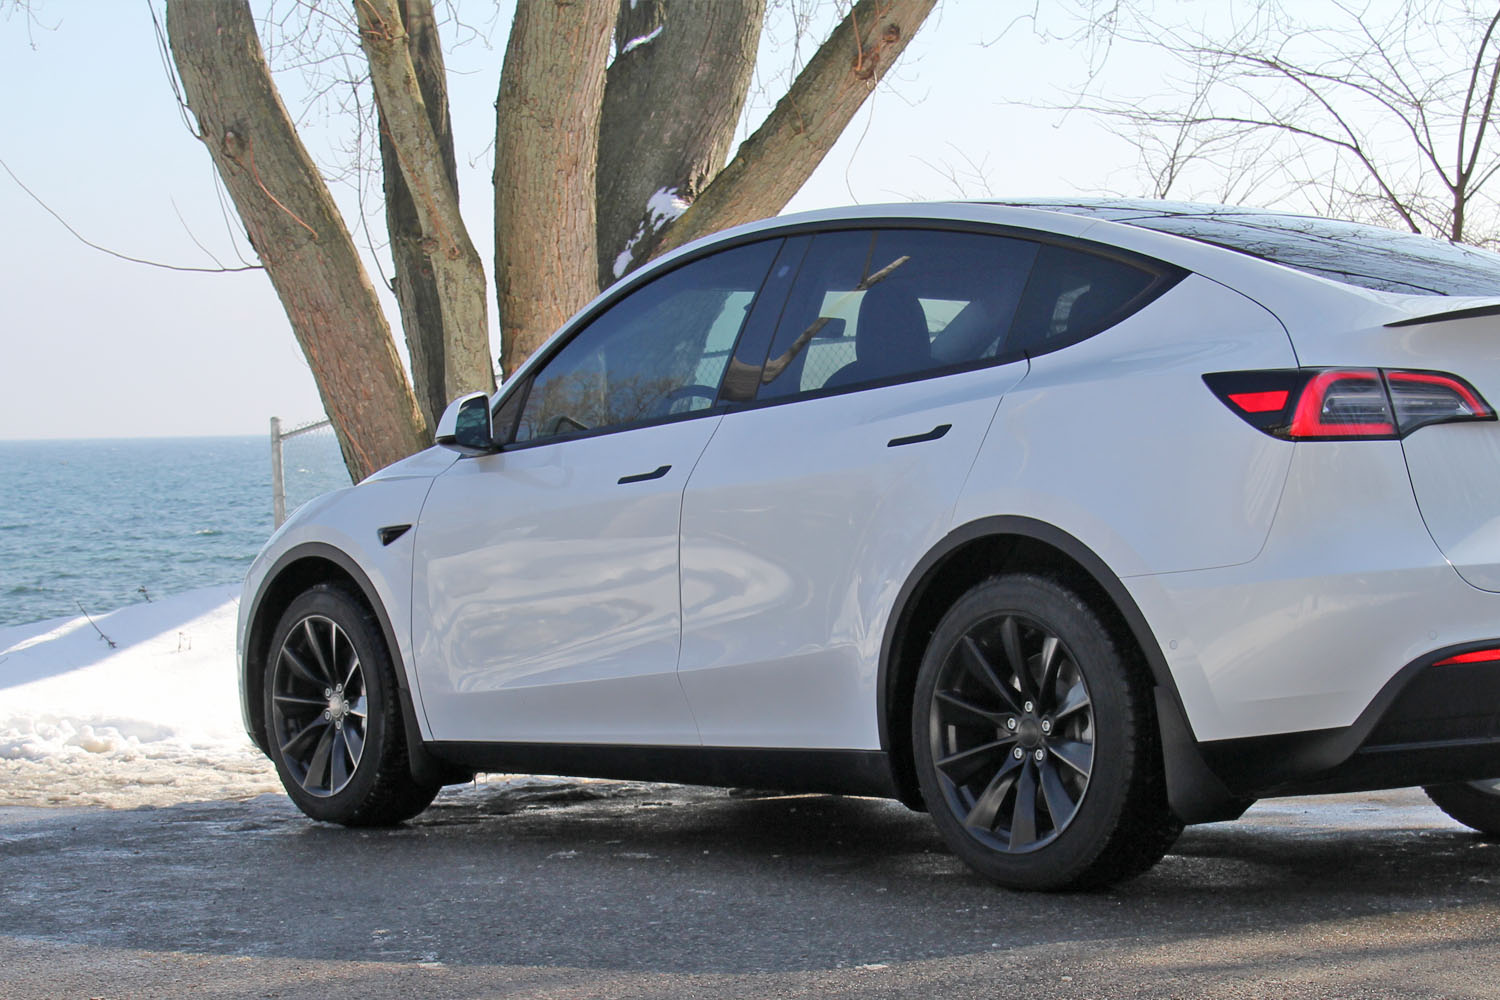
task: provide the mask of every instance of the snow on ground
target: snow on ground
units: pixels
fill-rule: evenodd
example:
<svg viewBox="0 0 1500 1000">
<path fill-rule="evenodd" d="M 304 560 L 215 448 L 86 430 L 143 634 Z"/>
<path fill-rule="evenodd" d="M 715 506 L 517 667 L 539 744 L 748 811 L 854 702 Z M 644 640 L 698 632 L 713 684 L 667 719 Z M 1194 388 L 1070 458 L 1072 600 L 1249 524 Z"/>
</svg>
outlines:
<svg viewBox="0 0 1500 1000">
<path fill-rule="evenodd" d="M 240 716 L 234 642 L 240 588 L 217 585 L 87 618 L 83 615 L 0 629 L 0 806 L 87 806 L 117 808 L 170 805 L 188 801 L 238 799 L 283 791 L 273 767 L 245 735 Z M 448 801 L 468 795 L 513 795 L 528 803 L 579 794 L 589 780 L 483 774 L 474 783 L 445 791 Z"/>
<path fill-rule="evenodd" d="M 0 629 L 0 805 L 133 807 L 212 798 L 242 798 L 281 789 L 271 765 L 250 743 L 240 722 L 234 644 L 239 588 L 218 585 L 94 616 L 92 625 L 84 616 Z"/>
</svg>

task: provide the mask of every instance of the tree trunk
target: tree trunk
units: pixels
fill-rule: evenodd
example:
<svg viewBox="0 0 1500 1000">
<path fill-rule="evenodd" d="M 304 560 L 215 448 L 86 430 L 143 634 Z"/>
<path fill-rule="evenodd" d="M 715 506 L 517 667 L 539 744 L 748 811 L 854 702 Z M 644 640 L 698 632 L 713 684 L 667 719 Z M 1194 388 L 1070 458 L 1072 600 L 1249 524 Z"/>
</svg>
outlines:
<svg viewBox="0 0 1500 1000">
<path fill-rule="evenodd" d="M 599 124 L 610 38 L 619 0 L 530 0 L 518 4 L 505 56 L 498 97 L 495 154 L 496 279 L 502 336 L 502 364 L 507 375 L 594 294 L 597 287 L 595 184 Z"/>
<path fill-rule="evenodd" d="M 356 480 L 429 444 L 426 429 L 374 291 L 331 196 L 299 138 L 273 84 L 246 0 L 167 0 L 167 28 L 172 54 L 202 138 L 279 296 L 312 371 L 352 475 Z"/>
<path fill-rule="evenodd" d="M 653 247 L 637 247 L 637 258 L 652 258 L 700 237 L 728 227 L 777 214 L 799 190 L 848 125 L 852 117 L 907 46 L 934 7 L 936 0 L 860 0 L 813 56 L 765 122 L 740 147 L 735 156 L 676 222 L 667 227 Z"/>
<path fill-rule="evenodd" d="M 358 0 L 355 7 L 383 127 L 393 147 L 423 234 L 421 249 L 426 251 L 435 282 L 443 329 L 443 390 L 446 397 L 494 389 L 493 367 L 489 360 L 485 278 L 482 264 L 460 214 L 456 187 L 445 167 L 444 147 L 433 124 L 413 62 L 397 0 Z M 411 9 L 428 5 L 418 0 Z"/>
<path fill-rule="evenodd" d="M 616 56 L 607 73 L 600 127 L 597 181 L 599 287 L 605 287 L 646 259 L 635 251 L 655 245 L 659 232 L 692 203 L 725 163 L 752 76 L 766 0 L 622 0 L 615 30 Z"/>
<path fill-rule="evenodd" d="M 411 362 L 412 380 L 417 400 L 429 426 L 434 426 L 450 398 L 445 379 L 444 326 L 436 281 L 423 241 L 421 225 L 383 116 L 380 112 L 380 144 L 384 185 L 386 219 L 394 268 L 393 289 L 397 298 Z M 442 52 L 430 0 L 403 0 L 400 4 L 408 36 L 408 47 L 430 121 L 440 148 L 443 168 L 451 186 L 457 191 L 457 171 Z"/>
</svg>

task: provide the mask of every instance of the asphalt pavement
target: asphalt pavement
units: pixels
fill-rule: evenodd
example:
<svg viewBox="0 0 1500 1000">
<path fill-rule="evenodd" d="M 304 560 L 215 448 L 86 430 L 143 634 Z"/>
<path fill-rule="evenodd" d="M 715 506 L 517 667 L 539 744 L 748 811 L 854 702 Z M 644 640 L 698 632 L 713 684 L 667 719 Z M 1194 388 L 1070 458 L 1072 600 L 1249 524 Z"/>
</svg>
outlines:
<svg viewBox="0 0 1500 1000">
<path fill-rule="evenodd" d="M 886 801 L 818 796 L 760 796 L 662 785 L 553 781 L 449 791 L 412 824 L 386 831 L 354 831 L 308 822 L 279 795 L 134 810 L 0 808 L 0 998 L 429 996 L 574 998 L 595 997 L 1498 997 L 1500 989 L 1500 848 L 1448 820 L 1415 791 L 1264 801 L 1238 822 L 1190 828 L 1163 862 L 1146 875 L 1107 891 L 1056 895 L 1013 893 L 985 884 L 945 851 L 927 817 Z"/>
</svg>

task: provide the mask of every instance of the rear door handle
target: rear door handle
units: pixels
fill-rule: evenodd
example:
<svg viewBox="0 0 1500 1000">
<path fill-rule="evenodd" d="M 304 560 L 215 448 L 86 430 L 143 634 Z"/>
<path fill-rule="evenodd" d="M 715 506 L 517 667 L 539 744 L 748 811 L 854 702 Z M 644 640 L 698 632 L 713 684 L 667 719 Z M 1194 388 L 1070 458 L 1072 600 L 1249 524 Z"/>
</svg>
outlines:
<svg viewBox="0 0 1500 1000">
<path fill-rule="evenodd" d="M 638 474 L 624 476 L 618 479 L 618 484 L 622 485 L 647 481 L 658 479 L 664 477 L 671 469 L 671 465 L 663 465 L 652 471 Z"/>
<path fill-rule="evenodd" d="M 893 447 L 934 441 L 943 437 L 951 428 L 952 424 L 942 424 L 934 427 L 931 431 L 921 434 L 891 439 L 888 443 L 888 447 Z"/>
</svg>

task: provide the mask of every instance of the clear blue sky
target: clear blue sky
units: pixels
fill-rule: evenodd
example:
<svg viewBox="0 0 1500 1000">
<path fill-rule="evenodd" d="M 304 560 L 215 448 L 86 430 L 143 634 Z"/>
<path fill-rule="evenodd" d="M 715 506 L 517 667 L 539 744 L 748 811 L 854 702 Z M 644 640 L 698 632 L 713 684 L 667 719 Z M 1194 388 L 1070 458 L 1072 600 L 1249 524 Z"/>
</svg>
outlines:
<svg viewBox="0 0 1500 1000">
<path fill-rule="evenodd" d="M 265 274 L 182 274 L 119 261 L 83 246 L 1 173 L 0 212 L 6 220 L 0 255 L 5 303 L 0 328 L 0 439 L 116 437 L 264 433 L 271 415 L 296 423 L 322 416 L 316 389 Z M 0 157 L 32 190 L 90 240 L 134 256 L 194 266 L 214 266 L 195 239 L 232 264 L 238 221 L 221 213 L 209 156 L 185 128 L 169 87 L 147 3 L 108 0 L 40 4 L 38 27 L 19 14 L 0 19 L 0 87 L 7 96 L 0 134 Z M 986 194 L 983 182 L 971 176 L 962 191 L 942 171 L 981 168 L 994 195 L 1017 196 L 1130 190 L 1135 155 L 1083 114 L 1066 115 L 1011 103 L 1060 101 L 1085 72 L 1083 52 L 1060 43 L 1043 43 L 1024 22 L 1005 32 L 1011 6 L 979 0 L 947 0 L 914 41 L 902 62 L 787 210 L 845 204 Z M 492 244 L 488 177 L 494 102 L 510 11 L 505 5 L 478 28 L 489 35 L 448 50 L 463 202 L 475 242 L 487 258 Z M 347 135 L 343 120 L 313 113 L 302 130 L 315 155 L 333 163 Z M 762 75 L 771 79 L 791 55 L 786 45 L 763 53 Z M 298 106 L 306 85 L 295 72 L 279 76 L 288 104 Z M 335 188 L 353 228 L 355 207 L 350 188 Z M 1113 70 L 1140 78 L 1150 67 L 1121 60 Z M 404 355 L 398 316 L 391 302 L 387 312 Z M 383 243 L 376 213 L 374 238 Z"/>
</svg>

